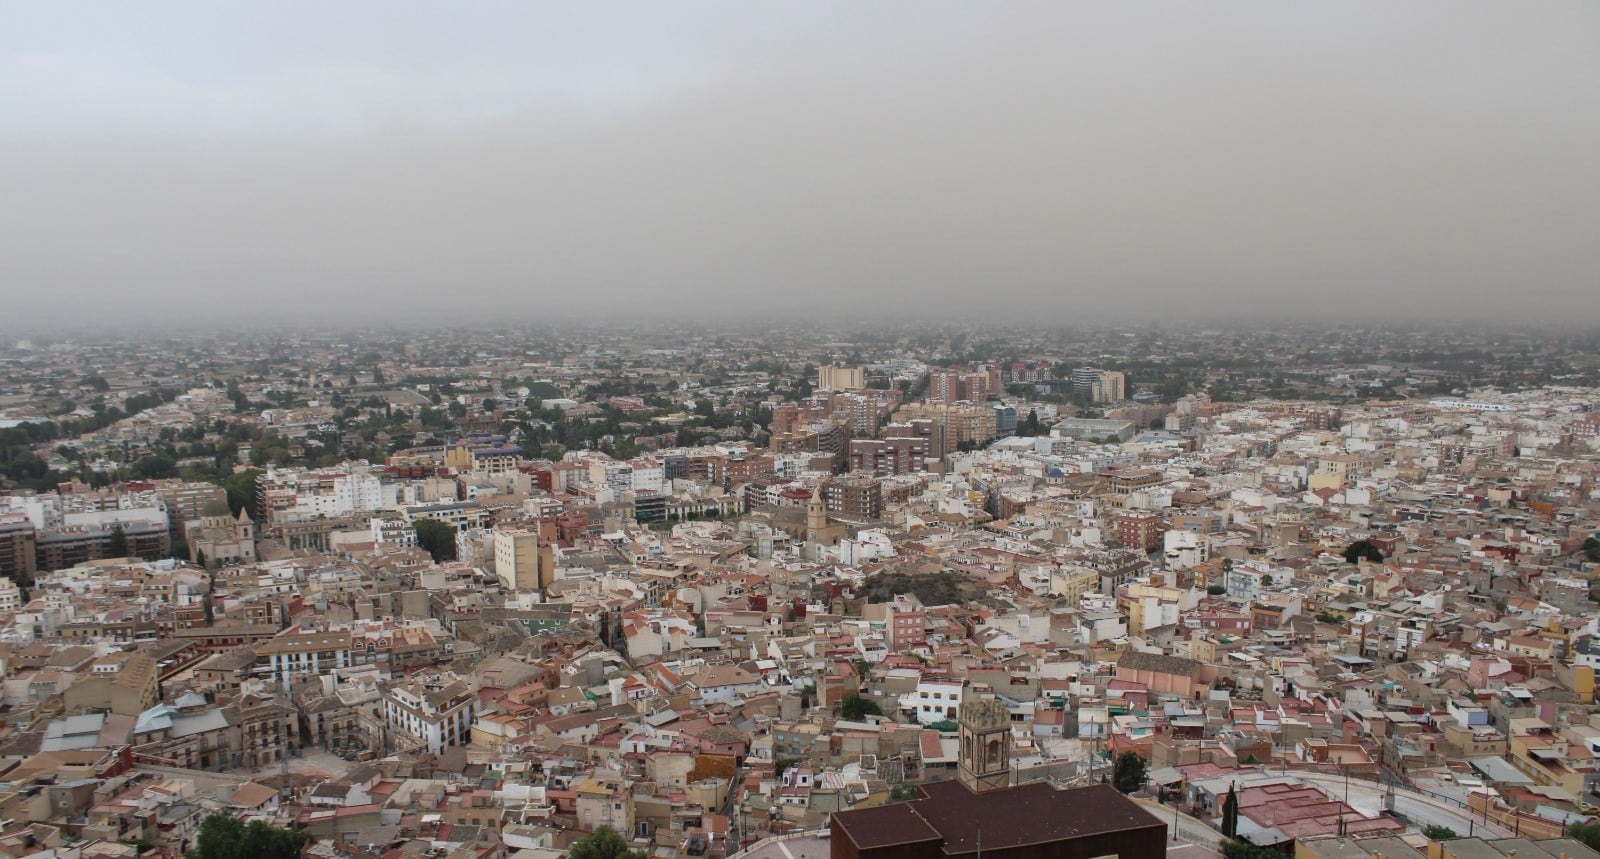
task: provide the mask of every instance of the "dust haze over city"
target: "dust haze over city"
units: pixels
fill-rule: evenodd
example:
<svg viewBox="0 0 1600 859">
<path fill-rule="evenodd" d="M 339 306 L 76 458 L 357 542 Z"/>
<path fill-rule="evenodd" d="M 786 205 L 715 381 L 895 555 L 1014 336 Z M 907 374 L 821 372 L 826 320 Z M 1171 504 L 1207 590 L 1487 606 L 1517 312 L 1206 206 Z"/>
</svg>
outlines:
<svg viewBox="0 0 1600 859">
<path fill-rule="evenodd" d="M 1600 4 L 1585 2 L 796 2 L 0 1 L 0 859 L 1600 859 Z"/>
<path fill-rule="evenodd" d="M 751 316 L 780 312 L 805 316 L 1114 317 L 1314 314 L 1322 318 L 1514 318 L 1586 322 L 1600 312 L 1593 237 L 1600 234 L 1600 9 L 1591 3 L 795 3 L 743 4 L 95 3 L 6 4 L 0 11 L 0 187 L 0 276 L 7 285 L 9 326 L 191 320 L 234 325 L 322 318 L 353 322 Z"/>
</svg>

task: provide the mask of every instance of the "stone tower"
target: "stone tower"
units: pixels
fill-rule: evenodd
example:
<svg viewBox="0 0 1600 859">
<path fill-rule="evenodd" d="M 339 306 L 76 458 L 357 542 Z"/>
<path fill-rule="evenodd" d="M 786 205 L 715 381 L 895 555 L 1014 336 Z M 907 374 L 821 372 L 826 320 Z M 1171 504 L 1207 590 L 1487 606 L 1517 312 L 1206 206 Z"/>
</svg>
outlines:
<svg viewBox="0 0 1600 859">
<path fill-rule="evenodd" d="M 958 709 L 959 736 L 959 780 L 974 792 L 1007 788 L 1010 783 L 1010 715 L 1003 703 L 991 693 L 975 689 L 968 692 Z"/>
<path fill-rule="evenodd" d="M 811 543 L 818 543 L 823 540 L 827 527 L 827 519 L 826 506 L 821 494 L 822 490 L 819 484 L 808 503 L 806 513 L 807 541 Z"/>
</svg>

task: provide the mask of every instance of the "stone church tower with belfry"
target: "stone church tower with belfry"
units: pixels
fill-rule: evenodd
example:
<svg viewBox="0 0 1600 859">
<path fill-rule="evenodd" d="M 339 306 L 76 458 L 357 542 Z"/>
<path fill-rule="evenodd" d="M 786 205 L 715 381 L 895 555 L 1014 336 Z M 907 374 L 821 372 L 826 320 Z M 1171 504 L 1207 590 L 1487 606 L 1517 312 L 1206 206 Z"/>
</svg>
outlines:
<svg viewBox="0 0 1600 859">
<path fill-rule="evenodd" d="M 958 709 L 959 739 L 959 755 L 958 774 L 960 782 L 975 793 L 1010 787 L 1011 719 L 1006 706 L 985 687 L 974 687 L 964 698 Z"/>
<path fill-rule="evenodd" d="M 806 542 L 814 544 L 821 544 L 826 540 L 828 527 L 828 520 L 825 502 L 822 496 L 822 489 L 820 485 L 815 488 L 806 508 Z"/>
</svg>

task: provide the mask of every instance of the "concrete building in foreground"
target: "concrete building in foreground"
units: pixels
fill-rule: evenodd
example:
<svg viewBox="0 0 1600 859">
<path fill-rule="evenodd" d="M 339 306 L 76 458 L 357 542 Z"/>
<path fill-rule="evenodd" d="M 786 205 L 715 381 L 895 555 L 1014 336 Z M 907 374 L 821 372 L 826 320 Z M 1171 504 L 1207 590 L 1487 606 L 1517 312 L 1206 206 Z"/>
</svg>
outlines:
<svg viewBox="0 0 1600 859">
<path fill-rule="evenodd" d="M 1094 859 L 1113 855 L 1123 859 L 1163 859 L 1166 854 L 1166 825 L 1108 784 L 1060 791 L 1045 781 L 1011 785 L 1011 723 L 1006 706 L 990 691 L 978 686 L 955 707 L 959 725 L 958 780 L 929 782 L 918 786 L 919 798 L 913 801 L 837 812 L 831 816 L 830 859 L 982 859 Z"/>
<path fill-rule="evenodd" d="M 921 798 L 902 803 L 837 812 L 831 818 L 830 859 L 976 859 L 980 852 L 984 859 L 1092 859 L 1111 855 L 1124 859 L 1162 859 L 1166 854 L 1167 825 L 1107 784 L 1059 791 L 1044 781 L 977 792 L 954 780 L 920 785 Z"/>
</svg>

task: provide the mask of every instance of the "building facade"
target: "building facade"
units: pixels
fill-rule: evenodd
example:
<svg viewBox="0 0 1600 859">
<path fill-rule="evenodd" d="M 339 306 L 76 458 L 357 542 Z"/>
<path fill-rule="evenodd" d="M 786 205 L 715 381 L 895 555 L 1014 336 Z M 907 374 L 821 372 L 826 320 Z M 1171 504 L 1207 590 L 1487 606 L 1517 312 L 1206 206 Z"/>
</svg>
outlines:
<svg viewBox="0 0 1600 859">
<path fill-rule="evenodd" d="M 447 748 L 465 746 L 471 742 L 471 729 L 476 713 L 477 697 L 468 683 L 449 673 L 415 679 L 389 689 L 384 695 L 384 710 L 385 720 L 397 749 L 420 747 L 434 754 L 440 754 Z"/>
</svg>

